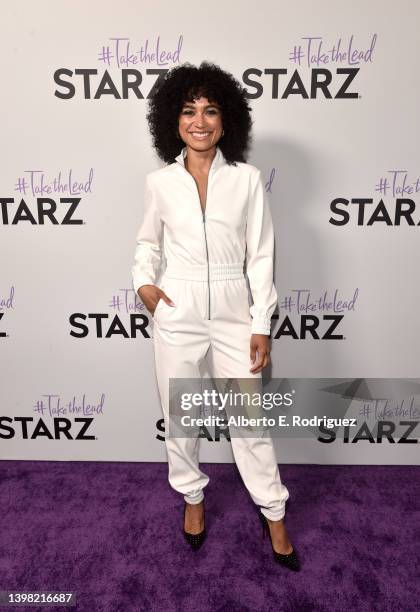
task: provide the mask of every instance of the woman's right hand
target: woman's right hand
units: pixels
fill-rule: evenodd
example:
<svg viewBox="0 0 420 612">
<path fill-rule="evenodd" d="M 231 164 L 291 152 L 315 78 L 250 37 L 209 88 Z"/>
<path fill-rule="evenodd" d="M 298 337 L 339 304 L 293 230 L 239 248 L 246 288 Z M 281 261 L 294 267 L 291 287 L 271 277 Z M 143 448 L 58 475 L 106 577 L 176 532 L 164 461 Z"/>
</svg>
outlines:
<svg viewBox="0 0 420 612">
<path fill-rule="evenodd" d="M 141 300 L 145 305 L 147 309 L 153 317 L 155 310 L 160 299 L 163 299 L 167 304 L 171 306 L 175 306 L 175 305 L 162 289 L 154 285 L 142 285 L 138 290 L 138 294 Z"/>
</svg>

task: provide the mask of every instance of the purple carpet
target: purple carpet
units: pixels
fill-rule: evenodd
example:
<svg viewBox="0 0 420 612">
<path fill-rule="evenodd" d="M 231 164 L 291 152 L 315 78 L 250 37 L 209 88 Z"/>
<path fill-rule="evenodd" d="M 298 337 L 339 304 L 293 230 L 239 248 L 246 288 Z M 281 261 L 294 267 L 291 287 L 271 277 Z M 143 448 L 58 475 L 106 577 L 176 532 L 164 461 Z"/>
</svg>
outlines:
<svg viewBox="0 0 420 612">
<path fill-rule="evenodd" d="M 234 464 L 200 464 L 211 479 L 205 491 L 207 539 L 198 552 L 191 551 L 182 536 L 183 499 L 167 483 L 167 464 L 150 463 L 22 461 L 2 461 L 1 466 L 0 500 L 1 505 L 0 590 L 76 591 L 77 607 L 26 607 L 21 610 L 76 610 L 84 612 L 179 611 L 347 611 L 418 611 L 420 598 L 420 468 L 416 466 L 349 466 L 281 465 L 281 477 L 291 493 L 286 508 L 286 525 L 292 542 L 300 554 L 302 571 L 294 573 L 274 563 L 269 539 L 263 541 L 256 510 Z"/>
</svg>

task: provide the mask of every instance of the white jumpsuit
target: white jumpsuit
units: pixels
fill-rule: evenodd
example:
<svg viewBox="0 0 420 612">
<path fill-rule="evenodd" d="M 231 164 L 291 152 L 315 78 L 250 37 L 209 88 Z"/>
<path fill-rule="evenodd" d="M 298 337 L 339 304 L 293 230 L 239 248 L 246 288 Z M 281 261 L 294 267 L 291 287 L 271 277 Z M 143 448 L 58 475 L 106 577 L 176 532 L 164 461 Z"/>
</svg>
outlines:
<svg viewBox="0 0 420 612">
<path fill-rule="evenodd" d="M 274 234 L 271 213 L 259 170 L 251 164 L 240 162 L 235 166 L 228 163 L 217 145 L 209 172 L 205 212 L 201 207 L 198 189 L 194 178 L 185 167 L 186 146 L 176 158 L 176 162 L 147 174 L 144 196 L 144 216 L 137 234 L 135 256 L 132 272 L 134 292 L 146 284 L 156 284 L 164 255 L 167 266 L 158 285 L 176 305 L 172 307 L 160 298 L 153 316 L 153 337 L 156 372 L 166 431 L 169 432 L 169 378 L 199 378 L 201 364 L 210 350 L 213 364 L 212 375 L 217 378 L 261 378 L 261 373 L 251 374 L 250 345 L 251 333 L 270 335 L 271 317 L 277 303 L 277 294 L 273 281 Z M 232 451 L 241 476 L 254 502 L 270 520 L 280 520 L 284 515 L 289 492 L 281 480 L 271 437 L 244 437 L 231 435 Z M 189 503 L 199 503 L 204 497 L 203 490 L 210 478 L 199 469 L 198 438 L 165 437 L 168 460 L 169 483 Z M 250 307 L 245 273 L 248 277 L 253 303 Z"/>
</svg>

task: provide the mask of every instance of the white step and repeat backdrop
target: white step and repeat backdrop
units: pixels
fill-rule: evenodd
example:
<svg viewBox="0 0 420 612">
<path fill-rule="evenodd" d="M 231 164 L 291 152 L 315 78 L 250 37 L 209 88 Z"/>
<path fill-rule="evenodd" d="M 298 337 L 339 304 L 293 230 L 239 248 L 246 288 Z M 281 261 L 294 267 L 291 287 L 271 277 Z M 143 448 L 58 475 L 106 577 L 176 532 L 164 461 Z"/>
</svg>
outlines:
<svg viewBox="0 0 420 612">
<path fill-rule="evenodd" d="M 36 2 L 1 3 L 1 35 L 2 117 L 0 331 L 1 370 L 0 441 L 2 459 L 166 461 L 162 421 L 153 363 L 153 322 L 132 290 L 131 275 L 136 233 L 142 217 L 144 174 L 162 165 L 153 151 L 145 117 L 147 100 L 159 76 L 179 63 L 213 61 L 236 76 L 248 90 L 254 121 L 254 146 L 249 161 L 263 171 L 276 231 L 276 285 L 279 295 L 278 317 L 273 320 L 271 377 L 364 379 L 417 377 L 420 367 L 420 337 L 418 264 L 420 255 L 418 193 L 420 188 L 418 30 L 420 7 L 412 2 L 291 2 L 277 1 L 199 4 L 188 0 L 181 5 L 168 2 Z M 279 463 L 419 464 L 418 444 L 371 440 L 352 440 L 353 436 L 326 444 L 314 437 L 275 439 Z M 228 440 L 201 440 L 201 460 L 228 462 L 233 460 Z M 318 338 L 304 331 L 305 316 L 315 317 Z M 414 411 L 401 413 L 407 421 L 416 417 Z"/>
</svg>

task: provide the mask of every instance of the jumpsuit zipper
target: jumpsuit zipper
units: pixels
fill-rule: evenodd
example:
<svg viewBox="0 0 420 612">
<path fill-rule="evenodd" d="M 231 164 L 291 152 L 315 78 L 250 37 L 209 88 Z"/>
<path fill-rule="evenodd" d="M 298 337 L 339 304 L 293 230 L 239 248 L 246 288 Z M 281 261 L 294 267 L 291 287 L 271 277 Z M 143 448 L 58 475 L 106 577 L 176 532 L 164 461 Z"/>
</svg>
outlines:
<svg viewBox="0 0 420 612">
<path fill-rule="evenodd" d="M 200 195 L 199 192 L 198 187 L 194 178 L 185 168 L 182 164 L 180 164 L 186 173 L 190 176 L 194 183 L 198 196 L 198 203 L 202 212 L 202 217 L 204 236 L 206 252 L 207 270 L 208 299 L 208 320 L 212 319 L 211 318 L 211 313 L 210 292 L 209 269 L 209 263 L 208 248 L 206 230 L 205 215 L 205 211 L 207 207 L 207 199 L 210 184 L 211 168 L 209 172 L 206 196 L 205 207 L 204 212 L 201 207 Z"/>
<path fill-rule="evenodd" d="M 210 303 L 210 292 L 209 271 L 209 264 L 208 249 L 206 232 L 205 217 L 205 211 L 203 211 L 203 224 L 205 241 L 206 247 L 207 267 L 207 271 L 208 293 L 208 320 L 212 319 L 211 318 Z M 207 201 L 207 196 L 206 198 L 206 203 Z"/>
</svg>

